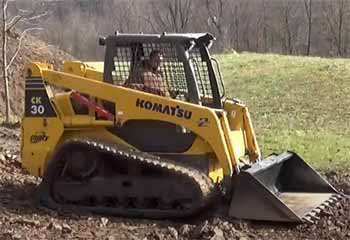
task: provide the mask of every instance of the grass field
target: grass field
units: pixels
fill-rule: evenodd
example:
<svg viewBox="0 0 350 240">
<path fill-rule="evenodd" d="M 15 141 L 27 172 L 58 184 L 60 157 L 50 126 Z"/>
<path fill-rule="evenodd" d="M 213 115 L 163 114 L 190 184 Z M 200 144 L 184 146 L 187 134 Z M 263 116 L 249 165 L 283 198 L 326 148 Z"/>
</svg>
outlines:
<svg viewBox="0 0 350 240">
<path fill-rule="evenodd" d="M 296 152 L 315 167 L 324 170 L 335 167 L 350 167 L 350 60 L 342 59 L 328 59 L 312 57 L 298 57 L 288 56 L 244 53 L 239 55 L 222 55 L 216 56 L 220 63 L 226 85 L 226 96 L 238 98 L 248 104 L 260 145 L 264 155 L 285 150 L 291 150 Z"/>
</svg>

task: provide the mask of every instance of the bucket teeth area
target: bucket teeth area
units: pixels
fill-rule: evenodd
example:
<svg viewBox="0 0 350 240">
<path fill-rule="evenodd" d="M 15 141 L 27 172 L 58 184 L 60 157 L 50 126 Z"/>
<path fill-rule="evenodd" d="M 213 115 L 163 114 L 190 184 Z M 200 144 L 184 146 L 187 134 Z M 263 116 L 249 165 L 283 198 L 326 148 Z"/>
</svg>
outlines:
<svg viewBox="0 0 350 240">
<path fill-rule="evenodd" d="M 314 209 L 318 209 L 322 210 L 328 207 L 333 196 L 333 194 L 329 193 L 292 193 L 288 192 L 286 193 L 281 193 L 279 196 L 282 202 L 298 216 L 304 216 L 306 212 L 307 213 L 311 212 Z"/>
<path fill-rule="evenodd" d="M 322 213 L 327 213 L 332 215 L 328 210 L 336 205 L 338 201 L 339 201 L 344 198 L 343 197 L 341 194 L 334 194 L 327 200 L 322 203 L 318 206 L 307 213 L 302 217 L 303 222 L 312 223 L 317 223 L 319 220 Z"/>
<path fill-rule="evenodd" d="M 314 212 L 310 212 L 312 213 L 309 213 L 305 216 L 302 218 L 303 222 L 309 223 L 313 224 L 318 222 L 320 220 L 319 213 Z"/>
</svg>

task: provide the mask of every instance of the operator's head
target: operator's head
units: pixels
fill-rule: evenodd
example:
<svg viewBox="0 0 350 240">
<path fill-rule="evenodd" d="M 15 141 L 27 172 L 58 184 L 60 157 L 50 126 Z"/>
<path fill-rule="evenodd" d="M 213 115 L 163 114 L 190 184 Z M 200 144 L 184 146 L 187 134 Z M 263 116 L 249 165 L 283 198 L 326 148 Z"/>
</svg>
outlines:
<svg viewBox="0 0 350 240">
<path fill-rule="evenodd" d="M 150 54 L 149 61 L 149 63 L 152 69 L 155 70 L 159 70 L 160 65 L 162 60 L 163 60 L 163 55 L 161 51 L 157 50 L 153 50 Z"/>
</svg>

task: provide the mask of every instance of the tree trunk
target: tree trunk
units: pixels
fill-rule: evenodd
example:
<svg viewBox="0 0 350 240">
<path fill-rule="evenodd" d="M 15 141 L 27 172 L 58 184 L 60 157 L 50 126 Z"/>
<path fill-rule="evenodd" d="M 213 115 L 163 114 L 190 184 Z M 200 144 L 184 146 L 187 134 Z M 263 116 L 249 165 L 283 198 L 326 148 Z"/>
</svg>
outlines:
<svg viewBox="0 0 350 240">
<path fill-rule="evenodd" d="M 2 41 L 3 39 L 2 47 L 3 67 L 3 75 L 5 95 L 5 122 L 7 125 L 10 121 L 10 114 L 11 116 L 10 109 L 10 97 L 9 90 L 7 62 L 7 39 L 6 24 L 7 18 L 6 14 L 7 8 L 7 0 L 3 0 L 2 4 L 3 12 L 3 18 Z"/>
<path fill-rule="evenodd" d="M 286 9 L 285 16 L 285 23 L 287 39 L 287 50 L 289 55 L 292 55 L 293 54 L 292 37 L 290 26 L 289 16 L 289 6 L 287 6 L 288 9 Z"/>
<path fill-rule="evenodd" d="M 343 22 L 344 12 L 343 12 L 345 5 L 344 1 L 341 1 L 338 6 L 338 12 L 339 16 L 338 25 L 338 33 L 337 50 L 337 55 L 341 57 L 343 55 L 342 52 L 342 40 Z"/>
<path fill-rule="evenodd" d="M 305 9 L 307 17 L 308 25 L 307 42 L 307 46 L 306 55 L 308 56 L 310 55 L 311 47 L 311 42 L 312 24 L 312 0 L 305 0 L 304 5 L 305 3 Z"/>
</svg>

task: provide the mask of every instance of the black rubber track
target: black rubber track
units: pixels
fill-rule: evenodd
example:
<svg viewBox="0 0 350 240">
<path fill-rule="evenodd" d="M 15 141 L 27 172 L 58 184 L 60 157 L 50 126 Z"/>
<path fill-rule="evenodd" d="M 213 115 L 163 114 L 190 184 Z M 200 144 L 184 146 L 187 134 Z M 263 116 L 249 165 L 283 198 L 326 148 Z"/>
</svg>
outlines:
<svg viewBox="0 0 350 240">
<path fill-rule="evenodd" d="M 205 208 L 214 200 L 217 195 L 216 188 L 209 178 L 203 173 L 182 163 L 176 162 L 146 153 L 120 145 L 109 143 L 95 139 L 87 138 L 74 138 L 66 141 L 61 145 L 58 148 L 50 161 L 40 186 L 40 200 L 42 204 L 52 209 L 78 208 L 82 210 L 100 214 L 104 214 L 120 216 L 150 218 L 156 219 L 173 218 L 182 218 L 191 216 L 200 212 Z M 73 151 L 78 148 L 88 149 L 97 153 L 107 155 L 115 159 L 115 161 L 126 161 L 131 164 L 140 164 L 149 166 L 155 168 L 160 169 L 176 179 L 179 178 L 188 182 L 190 181 L 190 185 L 198 192 L 195 204 L 192 203 L 190 208 L 172 208 L 168 209 L 156 208 L 138 208 L 134 206 L 132 208 L 120 206 L 116 207 L 96 206 L 87 206 L 62 202 L 55 200 L 55 195 L 53 186 L 63 168 L 65 159 L 62 156 Z M 162 184 L 162 178 L 159 178 L 159 184 Z"/>
</svg>

